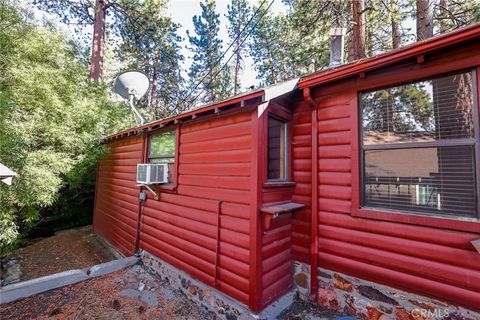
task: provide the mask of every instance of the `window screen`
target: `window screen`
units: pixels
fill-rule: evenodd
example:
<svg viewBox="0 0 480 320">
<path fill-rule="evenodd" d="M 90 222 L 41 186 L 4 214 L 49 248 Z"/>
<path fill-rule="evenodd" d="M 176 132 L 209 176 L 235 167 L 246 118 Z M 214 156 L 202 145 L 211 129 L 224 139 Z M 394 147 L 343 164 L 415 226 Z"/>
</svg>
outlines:
<svg viewBox="0 0 480 320">
<path fill-rule="evenodd" d="M 268 180 L 287 180 L 287 123 L 274 117 L 270 116 L 268 118 Z"/>
<path fill-rule="evenodd" d="M 360 94 L 362 113 L 363 193 L 363 207 L 383 208 L 413 212 L 441 214 L 459 216 L 477 216 L 476 145 L 476 133 L 475 108 L 474 75 L 471 71 L 448 76 Z"/>
<path fill-rule="evenodd" d="M 164 132 L 150 136 L 149 143 L 149 153 L 148 159 L 149 163 L 167 163 L 169 168 L 168 181 L 171 182 L 173 181 L 174 167 L 175 158 L 176 136 L 176 131 L 168 131 Z"/>
</svg>

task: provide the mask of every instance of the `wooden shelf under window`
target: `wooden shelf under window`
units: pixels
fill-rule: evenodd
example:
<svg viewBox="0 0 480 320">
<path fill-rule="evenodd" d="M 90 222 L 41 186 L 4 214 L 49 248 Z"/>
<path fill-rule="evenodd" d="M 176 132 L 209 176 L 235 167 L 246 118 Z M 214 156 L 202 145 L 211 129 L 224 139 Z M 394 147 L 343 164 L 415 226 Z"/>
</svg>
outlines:
<svg viewBox="0 0 480 320">
<path fill-rule="evenodd" d="M 270 229 L 271 221 L 285 215 L 290 214 L 296 211 L 303 209 L 305 206 L 302 204 L 291 202 L 286 203 L 262 207 L 260 211 L 263 215 L 264 230 Z"/>
</svg>

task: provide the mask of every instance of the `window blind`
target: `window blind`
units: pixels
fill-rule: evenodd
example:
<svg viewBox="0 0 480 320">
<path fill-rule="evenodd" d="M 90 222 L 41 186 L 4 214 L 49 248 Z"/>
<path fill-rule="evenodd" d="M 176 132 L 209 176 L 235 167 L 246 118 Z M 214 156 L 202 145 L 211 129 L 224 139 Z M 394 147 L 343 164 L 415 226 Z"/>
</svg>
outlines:
<svg viewBox="0 0 480 320">
<path fill-rule="evenodd" d="M 360 95 L 362 112 L 363 206 L 423 213 L 432 213 L 459 216 L 477 216 L 477 200 L 476 135 L 477 125 L 474 114 L 476 106 L 474 75 L 472 71 L 447 76 L 364 93 Z"/>
</svg>

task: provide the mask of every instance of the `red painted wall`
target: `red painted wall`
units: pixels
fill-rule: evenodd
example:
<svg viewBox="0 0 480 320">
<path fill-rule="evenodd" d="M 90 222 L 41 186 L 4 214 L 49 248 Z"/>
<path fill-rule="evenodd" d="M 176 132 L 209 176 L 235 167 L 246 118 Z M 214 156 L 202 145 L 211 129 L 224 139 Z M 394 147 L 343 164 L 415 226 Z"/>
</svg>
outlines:
<svg viewBox="0 0 480 320">
<path fill-rule="evenodd" d="M 178 185 L 176 191 L 162 190 L 158 201 L 153 199 L 150 192 L 142 210 L 140 229 L 140 247 L 213 287 L 248 305 L 250 288 L 250 226 L 251 204 L 256 195 L 256 190 L 252 193 L 251 173 L 252 155 L 257 155 L 252 148 L 252 112 L 248 111 L 220 117 L 211 118 L 207 121 L 198 121 L 181 125 L 179 132 Z M 135 182 L 136 164 L 144 162 L 142 155 L 142 137 L 122 139 L 110 144 L 111 152 L 100 164 L 98 177 L 94 223 L 95 231 L 108 240 L 126 255 L 133 255 L 139 204 L 138 199 L 139 190 Z"/>
<path fill-rule="evenodd" d="M 205 283 L 219 289 L 243 303 L 248 304 L 249 280 L 249 222 L 251 195 L 250 188 L 251 129 L 251 113 L 242 113 L 232 116 L 181 126 L 180 134 L 178 189 L 176 193 L 161 192 L 159 201 L 151 200 L 146 201 L 142 218 L 140 247 L 181 269 Z M 219 239 L 219 257 L 216 261 L 218 210 L 219 204 L 221 209 Z M 214 281 L 217 272 L 217 282 Z"/>
<path fill-rule="evenodd" d="M 470 67 L 477 67 L 480 63 L 480 44 L 471 44 L 447 52 L 428 55 L 421 65 L 414 60 L 380 71 L 367 73 L 365 79 L 357 78 L 344 80 L 337 83 L 313 88 L 313 97 L 318 109 L 318 195 L 318 233 L 319 249 L 317 259 L 321 267 L 413 292 L 446 300 L 475 309 L 480 308 L 480 256 L 469 242 L 480 237 L 480 222 L 467 223 L 467 231 L 449 230 L 455 228 L 456 222 L 452 220 L 450 224 L 442 222 L 444 227 L 419 225 L 414 220 L 401 222 L 362 218 L 353 214 L 358 203 L 359 192 L 358 179 L 359 173 L 358 150 L 358 113 L 357 95 L 359 91 L 391 85 Z M 311 163 L 310 108 L 304 101 L 297 101 L 294 105 L 294 133 L 293 144 L 295 189 L 293 199 L 310 206 L 311 182 L 310 173 Z M 308 209 L 294 215 L 292 230 L 293 252 L 296 259 L 308 262 L 310 257 L 310 213 Z"/>
<path fill-rule="evenodd" d="M 95 233 L 100 235 L 121 251 L 124 255 L 129 256 L 134 253 L 134 246 L 137 226 L 138 204 L 138 197 L 139 189 L 136 185 L 136 164 L 142 162 L 142 141 L 141 137 L 132 137 L 123 139 L 108 145 L 110 151 L 104 159 L 100 161 L 97 174 L 97 182 L 93 225 Z"/>
</svg>

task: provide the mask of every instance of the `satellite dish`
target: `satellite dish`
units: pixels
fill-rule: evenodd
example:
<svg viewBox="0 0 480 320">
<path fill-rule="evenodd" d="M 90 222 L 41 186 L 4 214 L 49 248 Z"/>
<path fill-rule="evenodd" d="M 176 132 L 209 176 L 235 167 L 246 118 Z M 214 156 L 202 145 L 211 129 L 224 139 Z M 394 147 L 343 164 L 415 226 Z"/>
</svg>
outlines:
<svg viewBox="0 0 480 320">
<path fill-rule="evenodd" d="M 136 71 L 128 71 L 120 74 L 115 80 L 113 90 L 123 98 L 128 101 L 133 113 L 138 117 L 141 125 L 145 124 L 146 121 L 139 113 L 134 106 L 134 98 L 138 100 L 144 96 L 148 90 L 150 86 L 150 82 L 148 78 L 144 73 Z"/>
</svg>

